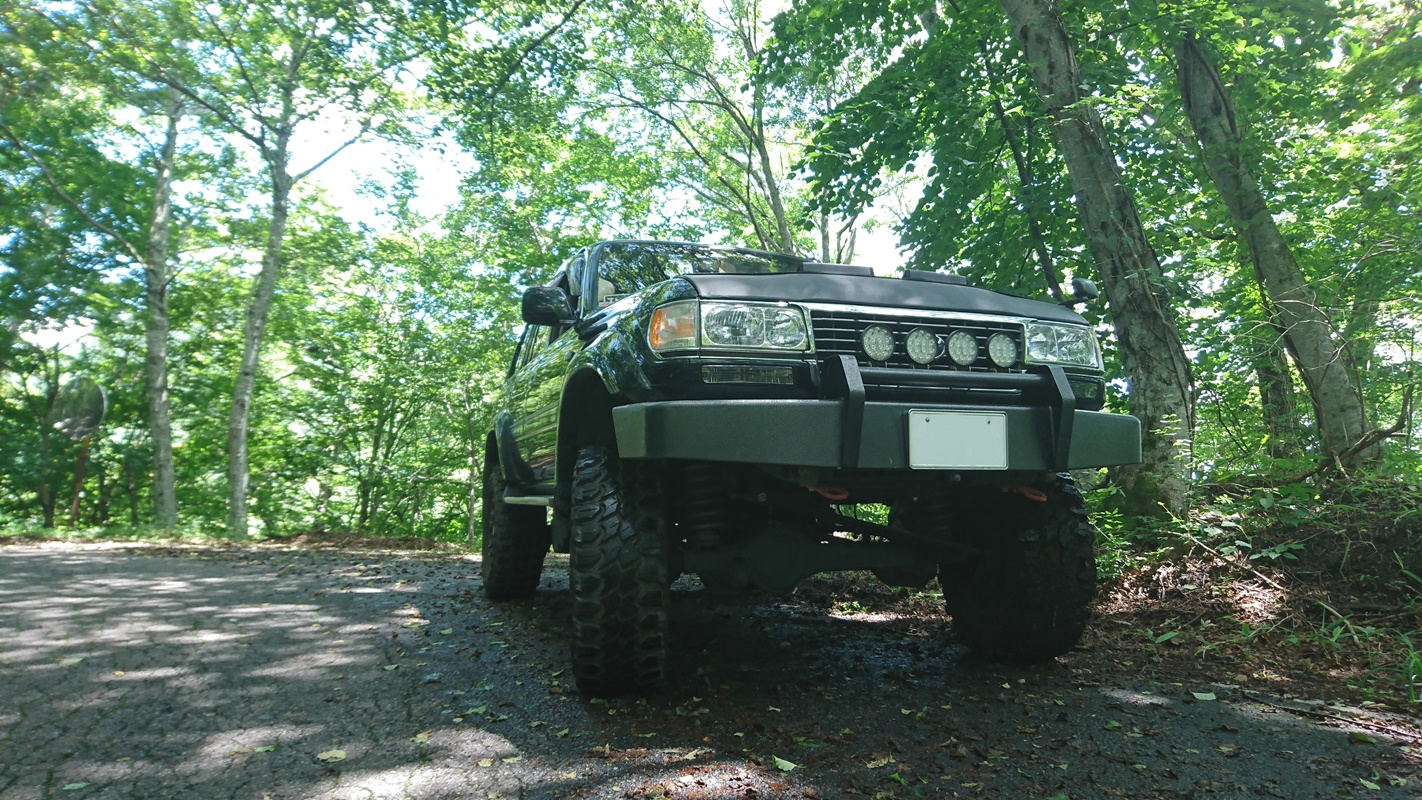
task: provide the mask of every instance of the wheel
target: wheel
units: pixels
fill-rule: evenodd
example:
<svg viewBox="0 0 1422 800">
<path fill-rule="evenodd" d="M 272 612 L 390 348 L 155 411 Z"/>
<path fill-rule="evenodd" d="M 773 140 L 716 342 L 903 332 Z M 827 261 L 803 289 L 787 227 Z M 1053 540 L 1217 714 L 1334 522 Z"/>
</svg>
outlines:
<svg viewBox="0 0 1422 800">
<path fill-rule="evenodd" d="M 494 446 L 486 447 L 483 467 L 481 561 L 483 590 L 486 597 L 493 600 L 525 599 L 533 595 L 539 582 L 544 558 L 551 544 L 551 532 L 546 520 L 546 510 L 540 506 L 513 506 L 502 501 L 506 483 Z"/>
<path fill-rule="evenodd" d="M 667 656 L 667 625 L 669 598 L 668 549 L 665 523 L 656 512 L 655 476 L 647 470 L 620 461 L 610 448 L 592 445 L 579 451 L 572 486 L 572 509 L 569 569 L 573 619 L 572 671 L 581 693 L 600 696 L 650 691 L 664 680 Z"/>
<path fill-rule="evenodd" d="M 940 565 L 940 579 L 948 612 L 952 615 L 954 630 L 975 653 L 990 660 L 1014 662 L 1043 662 L 1070 651 L 1081 638 L 1088 620 L 1095 589 L 1094 531 L 1088 521 L 1084 503 L 1069 474 L 1062 473 L 1033 488 L 1046 499 L 1028 497 L 1033 490 L 992 492 L 986 497 L 974 497 L 972 508 L 962 508 L 953 516 L 956 539 L 976 552 L 967 559 Z"/>
</svg>

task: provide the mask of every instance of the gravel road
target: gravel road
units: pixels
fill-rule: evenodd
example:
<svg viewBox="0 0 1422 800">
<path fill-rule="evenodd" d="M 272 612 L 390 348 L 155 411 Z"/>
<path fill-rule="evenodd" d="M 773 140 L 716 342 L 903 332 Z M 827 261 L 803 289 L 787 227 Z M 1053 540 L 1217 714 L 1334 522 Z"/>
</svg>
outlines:
<svg viewBox="0 0 1422 800">
<path fill-rule="evenodd" d="M 566 573 L 550 564 L 536 601 L 491 605 L 480 593 L 473 556 L 247 548 L 169 548 L 47 544 L 0 546 L 0 799 L 346 798 L 1039 798 L 1422 797 L 1417 721 L 1373 709 L 1351 709 L 1209 684 L 1148 681 L 1132 663 L 1102 663 L 1087 650 L 1040 668 L 1005 668 L 973 664 L 953 641 L 942 616 L 904 617 L 867 608 L 833 615 L 815 598 L 709 605 L 693 592 L 674 593 L 675 688 L 646 699 L 588 700 L 576 695 L 566 670 Z"/>
</svg>

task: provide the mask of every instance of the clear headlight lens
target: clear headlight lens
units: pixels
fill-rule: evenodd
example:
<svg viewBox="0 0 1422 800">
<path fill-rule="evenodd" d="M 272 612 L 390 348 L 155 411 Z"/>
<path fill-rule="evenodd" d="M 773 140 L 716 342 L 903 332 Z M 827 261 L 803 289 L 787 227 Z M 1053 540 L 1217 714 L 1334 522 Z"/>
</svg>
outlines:
<svg viewBox="0 0 1422 800">
<path fill-rule="evenodd" d="M 671 303 L 655 309 L 650 323 L 648 337 L 651 347 L 658 352 L 699 347 L 717 347 L 741 349 L 808 350 L 809 336 L 803 312 L 799 307 L 769 303 L 734 303 L 690 300 Z"/>
<path fill-rule="evenodd" d="M 1027 326 L 1026 345 L 1028 363 L 1078 366 L 1101 370 L 1103 366 L 1099 345 L 1094 332 L 1086 326 L 1038 322 L 1032 322 Z"/>
</svg>

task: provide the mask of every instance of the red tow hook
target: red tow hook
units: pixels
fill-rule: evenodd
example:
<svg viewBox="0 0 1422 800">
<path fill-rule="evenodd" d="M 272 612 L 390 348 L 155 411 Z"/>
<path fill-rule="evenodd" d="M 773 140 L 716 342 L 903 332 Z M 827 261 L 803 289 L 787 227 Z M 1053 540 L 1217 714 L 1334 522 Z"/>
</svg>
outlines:
<svg viewBox="0 0 1422 800">
<path fill-rule="evenodd" d="M 849 493 L 847 489 L 842 487 L 824 486 L 816 485 L 809 488 L 826 498 L 832 501 L 840 502 L 848 499 Z"/>
<path fill-rule="evenodd" d="M 1036 502 L 1046 502 L 1048 498 L 1045 492 L 1032 487 L 1017 485 L 1013 485 L 1006 488 L 1030 500 Z"/>
</svg>

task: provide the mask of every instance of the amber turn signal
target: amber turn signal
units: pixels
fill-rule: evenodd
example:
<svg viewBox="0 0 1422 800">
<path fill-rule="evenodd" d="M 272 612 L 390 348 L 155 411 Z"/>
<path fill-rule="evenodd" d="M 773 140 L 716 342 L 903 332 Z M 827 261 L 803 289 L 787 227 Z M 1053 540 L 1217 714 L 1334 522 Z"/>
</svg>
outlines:
<svg viewBox="0 0 1422 800">
<path fill-rule="evenodd" d="M 699 310 L 696 301 L 680 301 L 661 306 L 654 311 L 651 318 L 648 334 L 648 341 L 654 352 L 697 347 Z"/>
</svg>

